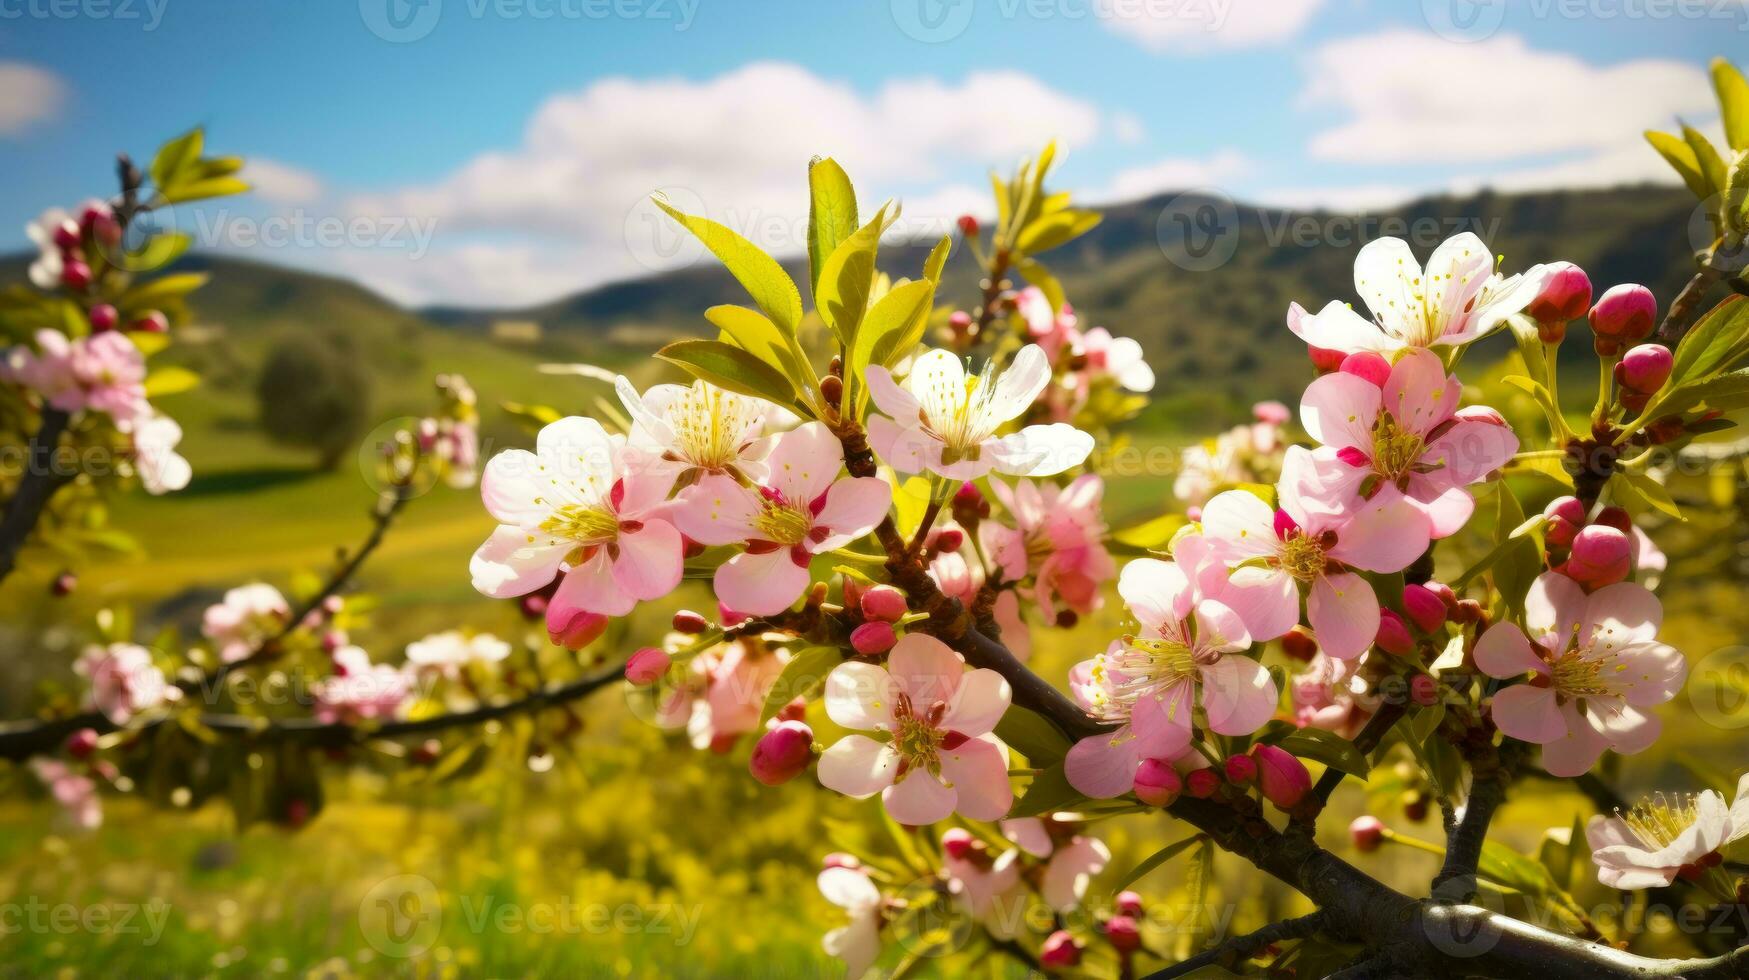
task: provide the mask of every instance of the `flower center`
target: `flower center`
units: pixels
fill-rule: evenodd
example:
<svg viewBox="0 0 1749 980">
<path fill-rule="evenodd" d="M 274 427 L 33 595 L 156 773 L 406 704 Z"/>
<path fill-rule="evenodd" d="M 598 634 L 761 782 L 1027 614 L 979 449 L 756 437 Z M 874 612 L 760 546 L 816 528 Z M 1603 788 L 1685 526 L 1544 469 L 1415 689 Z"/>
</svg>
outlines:
<svg viewBox="0 0 1749 980">
<path fill-rule="evenodd" d="M 675 434 L 677 451 L 686 461 L 705 469 L 716 470 L 724 469 L 737 460 L 750 432 L 761 421 L 761 412 L 754 401 L 699 382 L 689 388 L 668 406 L 665 415 Z"/>
<path fill-rule="evenodd" d="M 1324 548 L 1318 540 L 1299 532 L 1291 532 L 1282 542 L 1275 560 L 1280 568 L 1302 582 L 1312 582 L 1324 573 L 1328 562 Z"/>
<path fill-rule="evenodd" d="M 616 539 L 621 525 L 616 515 L 602 508 L 570 504 L 557 509 L 541 523 L 540 528 L 553 536 L 571 539 L 588 544 L 596 544 Z"/>
<path fill-rule="evenodd" d="M 1407 475 L 1422 455 L 1424 444 L 1423 437 L 1401 427 L 1389 412 L 1380 414 L 1374 430 L 1374 447 L 1373 458 L 1375 471 L 1388 480 L 1396 481 Z"/>
<path fill-rule="evenodd" d="M 1562 654 L 1550 663 L 1552 686 L 1561 694 L 1574 698 L 1600 697 L 1612 694 L 1613 689 L 1604 673 L 1604 662 L 1588 655 L 1590 651 L 1574 649 Z"/>
<path fill-rule="evenodd" d="M 1697 820 L 1697 798 L 1691 794 L 1665 794 L 1660 792 L 1639 801 L 1626 813 L 1619 815 L 1631 830 L 1653 849 L 1659 849 L 1667 846 Z"/>
<path fill-rule="evenodd" d="M 752 521 L 754 527 L 759 531 L 762 538 L 786 546 L 792 546 L 801 543 L 813 526 L 812 515 L 780 500 L 767 499 L 762 510 Z"/>
<path fill-rule="evenodd" d="M 991 418 L 991 404 L 996 390 L 997 372 L 992 365 L 984 376 L 966 375 L 958 385 L 946 379 L 937 379 L 923 390 L 916 393 L 921 405 L 921 421 L 927 429 L 941 438 L 947 446 L 944 456 L 945 463 L 978 459 L 981 445 L 1003 420 Z"/>
<path fill-rule="evenodd" d="M 1139 637 L 1131 635 L 1123 638 L 1121 646 L 1095 656 L 1091 671 L 1094 684 L 1091 715 L 1102 721 L 1121 724 L 1129 720 L 1137 703 L 1144 697 L 1164 697 L 1165 692 L 1185 680 L 1197 678 L 1202 660 L 1193 646 L 1178 639 Z"/>
<path fill-rule="evenodd" d="M 908 695 L 900 694 L 894 708 L 895 727 L 891 744 L 901 759 L 901 772 L 907 772 L 913 769 L 922 769 L 936 776 L 940 773 L 939 750 L 946 734 L 938 726 L 947 706 L 945 702 L 935 702 L 926 713 L 920 715 L 916 712 Z"/>
</svg>

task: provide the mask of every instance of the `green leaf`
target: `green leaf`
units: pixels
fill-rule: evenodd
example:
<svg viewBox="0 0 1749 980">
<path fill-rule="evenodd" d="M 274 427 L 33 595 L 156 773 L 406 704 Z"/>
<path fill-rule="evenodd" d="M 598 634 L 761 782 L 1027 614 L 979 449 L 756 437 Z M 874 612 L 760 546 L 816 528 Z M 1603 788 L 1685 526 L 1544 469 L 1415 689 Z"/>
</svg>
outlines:
<svg viewBox="0 0 1749 980">
<path fill-rule="evenodd" d="M 1276 743 L 1278 747 L 1298 757 L 1312 760 L 1364 780 L 1370 771 L 1370 766 L 1362 752 L 1349 740 L 1329 731 L 1315 728 L 1303 728 L 1288 734 Z"/>
<path fill-rule="evenodd" d="M 1032 285 L 1038 287 L 1052 307 L 1053 313 L 1060 313 L 1066 301 L 1066 295 L 1060 281 L 1040 263 L 1030 258 L 1023 258 L 1016 263 L 1016 270 Z"/>
<path fill-rule="evenodd" d="M 809 165 L 810 207 L 808 237 L 808 248 L 812 293 L 818 306 L 822 266 L 843 240 L 853 234 L 858 227 L 857 206 L 853 187 L 845 171 L 832 158 L 815 158 Z"/>
<path fill-rule="evenodd" d="M 1103 216 L 1098 212 L 1076 209 L 1067 209 L 1043 216 L 1029 224 L 1021 233 L 1017 242 L 1018 250 L 1027 255 L 1032 256 L 1061 246 L 1086 233 L 1101 222 Z"/>
<path fill-rule="evenodd" d="M 1730 295 L 1706 314 L 1683 338 L 1675 351 L 1670 384 L 1674 386 L 1701 379 L 1727 367 L 1749 337 L 1749 297 Z"/>
<path fill-rule="evenodd" d="M 816 307 L 846 349 L 852 348 L 857 329 L 866 312 L 875 274 L 879 240 L 889 222 L 889 204 L 882 206 L 873 219 L 840 243 L 825 262 L 816 291 Z"/>
<path fill-rule="evenodd" d="M 720 224 L 703 217 L 686 215 L 656 197 L 654 203 L 692 233 L 717 257 L 748 292 L 760 309 L 775 323 L 790 333 L 794 333 L 802 317 L 801 299 L 796 286 L 779 263 L 739 234 Z"/>
<path fill-rule="evenodd" d="M 1715 58 L 1711 64 L 1711 73 L 1716 93 L 1720 103 L 1722 120 L 1728 145 L 1735 151 L 1749 150 L 1749 83 L 1741 72 L 1724 58 Z"/>
<path fill-rule="evenodd" d="M 1630 505 L 1629 510 L 1642 515 L 1650 510 L 1657 510 L 1679 520 L 1685 519 L 1679 507 L 1664 486 L 1645 473 L 1618 467 L 1610 481 L 1611 488 Z"/>
<path fill-rule="evenodd" d="M 1749 405 L 1749 369 L 1741 369 L 1675 387 L 1660 399 L 1657 406 L 1659 415 L 1680 415 L 1688 412 L 1713 410 L 1730 411 Z"/>
<path fill-rule="evenodd" d="M 1076 790 L 1068 783 L 1062 762 L 1057 762 L 1034 776 L 1024 795 L 1017 801 L 1009 814 L 1010 818 L 1038 816 L 1060 810 L 1071 810 L 1087 802 L 1088 798 Z"/>
<path fill-rule="evenodd" d="M 1504 383 L 1530 395 L 1542 410 L 1553 434 L 1558 438 L 1564 438 L 1569 430 L 1564 418 L 1554 400 L 1552 393 L 1540 382 L 1528 377 L 1517 375 L 1510 375 L 1501 379 Z"/>
<path fill-rule="evenodd" d="M 169 204 L 234 195 L 249 192 L 251 184 L 235 177 L 213 177 L 188 180 L 179 180 L 160 188 L 160 194 Z"/>
<path fill-rule="evenodd" d="M 870 308 L 854 337 L 848 374 L 861 382 L 869 366 L 891 367 L 912 351 L 923 337 L 933 305 L 935 281 L 924 279 L 895 286 Z M 867 392 L 866 384 L 858 384 L 856 411 L 859 417 Z"/>
<path fill-rule="evenodd" d="M 1010 705 L 995 728 L 995 734 L 1004 742 L 1024 755 L 1031 764 L 1040 768 L 1060 763 L 1070 746 L 1068 739 L 1051 723 L 1037 713 L 1018 705 Z"/>
<path fill-rule="evenodd" d="M 1460 591 L 1477 577 L 1490 569 L 1516 546 L 1517 540 L 1540 530 L 1547 520 L 1545 516 L 1539 514 L 1529 518 L 1510 531 L 1507 540 L 1498 541 L 1492 549 L 1473 565 L 1462 573 L 1451 585 L 1454 591 Z"/>
<path fill-rule="evenodd" d="M 795 698 L 813 700 L 823 688 L 827 677 L 831 671 L 843 662 L 843 653 L 839 648 L 827 646 L 810 646 L 797 651 L 785 665 L 764 700 L 758 728 L 763 731 L 766 723 Z"/>
<path fill-rule="evenodd" d="M 1155 852 L 1140 862 L 1123 875 L 1113 886 L 1113 891 L 1120 891 L 1126 888 L 1153 870 L 1174 858 L 1192 846 L 1205 839 L 1200 833 L 1168 845 Z"/>
<path fill-rule="evenodd" d="M 1693 149 L 1683 140 L 1670 134 L 1654 131 L 1646 131 L 1645 136 L 1654 148 L 1676 171 L 1695 196 L 1703 202 L 1717 191 L 1710 186 Z"/>
<path fill-rule="evenodd" d="M 144 383 L 145 392 L 148 397 L 154 399 L 191 390 L 199 384 L 201 378 L 194 372 L 182 367 L 169 366 L 155 370 L 148 375 Z"/>
<path fill-rule="evenodd" d="M 177 175 L 198 161 L 204 151 L 204 131 L 198 127 L 162 145 L 154 157 L 149 169 L 149 173 L 152 183 L 161 190 L 175 182 Z"/>
<path fill-rule="evenodd" d="M 165 267 L 183 255 L 192 244 L 192 236 L 183 232 L 164 232 L 153 237 L 140 249 L 127 257 L 125 264 L 128 269 L 135 272 L 149 271 Z"/>
<path fill-rule="evenodd" d="M 1495 841 L 1489 840 L 1484 843 L 1477 869 L 1479 876 L 1499 885 L 1539 898 L 1559 895 L 1561 890 L 1543 865 Z"/>
<path fill-rule="evenodd" d="M 1213 873 L 1215 855 L 1213 842 L 1205 838 L 1197 849 L 1186 877 L 1185 889 L 1188 894 L 1186 908 L 1194 910 L 1208 909 L 1208 895 Z M 1203 926 L 1192 919 L 1178 923 L 1179 933 L 1176 940 L 1175 957 L 1181 961 L 1193 954 L 1197 948 L 1203 944 Z"/>
<path fill-rule="evenodd" d="M 952 246 L 952 240 L 950 236 L 943 236 L 934 247 L 924 263 L 923 277 L 939 284 L 946 263 L 950 255 Z"/>
<path fill-rule="evenodd" d="M 1727 169 L 1724 160 L 1703 134 L 1684 123 L 1682 131 L 1685 140 L 1694 154 L 1700 171 L 1712 188 L 1712 193 L 1718 193 L 1724 189 L 1727 179 Z"/>
<path fill-rule="evenodd" d="M 817 382 L 812 369 L 797 346 L 794 336 L 783 331 L 766 316 L 750 308 L 732 305 L 718 305 L 706 310 L 705 317 L 737 346 L 761 359 L 778 366 L 798 390 L 810 390 Z"/>
<path fill-rule="evenodd" d="M 1188 518 L 1181 514 L 1169 513 L 1139 524 L 1113 532 L 1111 536 L 1114 542 L 1139 551 L 1152 551 L 1162 549 L 1170 542 L 1175 534 L 1188 523 Z"/>
<path fill-rule="evenodd" d="M 181 273 L 163 276 L 133 285 L 122 293 L 117 302 L 118 307 L 128 310 L 140 310 L 157 309 L 161 304 L 181 299 L 202 286 L 211 278 L 208 273 Z"/>
<path fill-rule="evenodd" d="M 1523 507 L 1507 484 L 1503 480 L 1496 485 L 1498 502 L 1495 538 L 1498 547 L 1503 550 L 1494 570 L 1494 585 L 1513 614 L 1522 611 L 1524 599 L 1536 577 L 1543 571 L 1543 550 L 1535 537 L 1536 530 L 1542 527 L 1540 523 L 1533 526 L 1529 534 L 1521 535 L 1516 532 L 1527 523 Z"/>
<path fill-rule="evenodd" d="M 694 376 L 728 390 L 771 401 L 788 408 L 796 401 L 796 393 L 788 378 L 765 362 L 739 347 L 713 340 L 685 340 L 670 343 L 657 352 L 657 357 L 679 366 Z"/>
</svg>

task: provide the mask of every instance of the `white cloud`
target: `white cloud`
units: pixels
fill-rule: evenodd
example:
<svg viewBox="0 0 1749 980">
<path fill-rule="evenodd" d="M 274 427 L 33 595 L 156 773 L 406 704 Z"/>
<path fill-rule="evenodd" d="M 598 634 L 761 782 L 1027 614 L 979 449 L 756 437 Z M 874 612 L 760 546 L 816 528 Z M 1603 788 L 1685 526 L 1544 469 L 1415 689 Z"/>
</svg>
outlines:
<svg viewBox="0 0 1749 980">
<path fill-rule="evenodd" d="M 324 191 L 324 184 L 315 174 L 280 162 L 258 157 L 250 157 L 241 176 L 252 185 L 253 193 L 261 199 L 274 204 L 296 205 L 313 203 L 321 197 Z"/>
<path fill-rule="evenodd" d="M 1121 144 L 1132 145 L 1142 142 L 1146 134 L 1145 125 L 1139 116 L 1131 112 L 1124 111 L 1113 113 L 1111 120 L 1114 138 Z"/>
<path fill-rule="evenodd" d="M 1125 202 L 1146 198 L 1159 193 L 1217 187 L 1232 187 L 1232 181 L 1245 175 L 1252 169 L 1252 161 L 1242 153 L 1231 149 L 1223 149 L 1204 157 L 1168 157 L 1142 166 L 1125 169 L 1116 173 L 1103 190 L 1088 196 L 1090 200 L 1105 202 Z"/>
<path fill-rule="evenodd" d="M 1460 189 L 1488 186 L 1501 191 L 1526 191 L 1556 189 L 1602 188 L 1643 183 L 1678 185 L 1682 182 L 1673 169 L 1653 150 L 1638 131 L 1623 134 L 1617 144 L 1572 159 L 1479 177 L 1464 177 L 1455 182 Z M 1726 147 L 1722 125 L 1716 123 L 1697 127 L 1718 147 Z M 1663 130 L 1675 132 L 1675 126 L 1665 125 Z"/>
<path fill-rule="evenodd" d="M 856 181 L 867 212 L 886 194 L 904 194 L 907 220 L 901 231 L 924 231 L 979 205 L 989 192 L 974 189 L 966 178 L 996 160 L 1004 167 L 1052 139 L 1080 146 L 1117 127 L 1095 105 L 1057 92 L 1026 74 L 1008 71 L 975 72 L 956 84 L 929 78 L 893 79 L 869 94 L 789 64 L 764 62 L 706 80 L 610 78 L 544 102 L 528 123 L 521 146 L 481 154 L 435 183 L 354 196 L 346 210 L 380 218 L 399 216 L 438 223 L 438 245 L 416 263 L 394 262 L 372 265 L 397 281 L 377 285 L 397 295 L 479 303 L 529 303 L 571 290 L 699 261 L 701 253 L 647 202 L 652 191 L 663 190 L 675 207 L 722 221 L 774 253 L 795 254 L 805 249 L 806 163 L 813 155 L 832 155 Z"/>
<path fill-rule="evenodd" d="M 16 135 L 35 123 L 54 117 L 67 99 L 67 87 L 56 75 L 31 65 L 17 62 L 0 62 L 0 136 Z"/>
<path fill-rule="evenodd" d="M 1604 67 L 1590 65 L 1575 56 L 1531 49 L 1518 35 L 1500 35 L 1478 43 L 1460 44 L 1409 31 L 1391 31 L 1325 43 L 1311 54 L 1306 71 L 1310 81 L 1301 98 L 1306 107 L 1334 106 L 1348 117 L 1343 122 L 1314 136 L 1309 149 L 1315 158 L 1372 163 L 1455 163 L 1502 160 L 1576 151 L 1612 152 L 1624 146 L 1624 136 L 1651 127 L 1666 128 L 1677 114 L 1707 113 L 1713 101 L 1703 69 L 1680 61 L 1641 59 Z"/>
<path fill-rule="evenodd" d="M 1095 0 L 1095 11 L 1108 29 L 1128 37 L 1153 52 L 1194 51 L 1248 47 L 1279 43 L 1297 36 L 1323 4 L 1323 0 Z"/>
<path fill-rule="evenodd" d="M 1361 185 L 1310 187 L 1275 187 L 1260 189 L 1246 198 L 1259 205 L 1300 211 L 1323 210 L 1341 213 L 1364 213 L 1393 207 L 1411 200 L 1425 193 L 1406 186 L 1393 184 L 1365 184 Z"/>
</svg>

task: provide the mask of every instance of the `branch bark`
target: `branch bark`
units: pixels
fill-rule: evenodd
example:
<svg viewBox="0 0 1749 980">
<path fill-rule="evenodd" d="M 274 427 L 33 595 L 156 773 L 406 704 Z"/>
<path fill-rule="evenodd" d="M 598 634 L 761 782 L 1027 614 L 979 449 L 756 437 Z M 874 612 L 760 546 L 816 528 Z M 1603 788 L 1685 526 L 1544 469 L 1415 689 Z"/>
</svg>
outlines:
<svg viewBox="0 0 1749 980">
<path fill-rule="evenodd" d="M 60 440 L 70 421 L 68 413 L 44 406 L 38 428 L 28 447 L 24 471 L 0 522 L 0 580 L 4 580 L 15 569 L 17 556 L 37 523 L 45 506 L 57 490 L 75 477 L 73 472 L 58 472 L 55 459 Z"/>
</svg>

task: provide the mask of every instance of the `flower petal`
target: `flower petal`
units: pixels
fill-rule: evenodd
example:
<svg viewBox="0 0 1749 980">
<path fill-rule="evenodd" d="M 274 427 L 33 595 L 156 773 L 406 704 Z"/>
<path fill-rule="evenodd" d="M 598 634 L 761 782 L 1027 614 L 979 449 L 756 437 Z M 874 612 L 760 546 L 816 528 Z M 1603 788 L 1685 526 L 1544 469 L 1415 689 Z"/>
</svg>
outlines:
<svg viewBox="0 0 1749 980">
<path fill-rule="evenodd" d="M 873 664 L 852 660 L 839 665 L 829 673 L 825 683 L 823 696 L 828 717 L 836 724 L 844 728 L 864 730 L 890 729 L 893 725 L 892 707 L 897 701 L 898 688 L 886 670 Z"/>
<path fill-rule="evenodd" d="M 842 547 L 870 532 L 887 514 L 893 499 L 891 486 L 884 480 L 873 477 L 839 479 L 827 490 L 825 506 L 815 518 L 815 526 L 830 529 L 831 534 L 813 547 L 817 551 L 826 551 Z"/>
<path fill-rule="evenodd" d="M 1489 676 L 1501 679 L 1514 679 L 1529 672 L 1546 673 L 1549 666 L 1533 651 L 1531 644 L 1523 632 L 1515 623 L 1503 622 L 1489 627 L 1476 641 L 1472 656 L 1477 667 Z"/>
<path fill-rule="evenodd" d="M 1053 423 L 1046 425 L 1031 425 L 1013 434 L 985 442 L 982 447 L 997 471 L 1011 475 L 1038 477 L 1055 475 L 1084 462 L 1094 447 L 1094 436 L 1066 423 Z"/>
<path fill-rule="evenodd" d="M 810 580 L 809 570 L 792 560 L 789 549 L 780 548 L 763 554 L 744 552 L 736 555 L 717 569 L 713 578 L 713 587 L 719 601 L 731 610 L 746 615 L 761 616 L 774 615 L 790 607 L 805 591 Z"/>
<path fill-rule="evenodd" d="M 952 750 L 942 749 L 939 754 L 942 775 L 956 797 L 955 810 L 967 818 L 978 820 L 996 820 L 1006 815 L 1013 804 L 1014 796 L 1008 773 L 1007 753 L 993 735 L 968 739 Z"/>
<path fill-rule="evenodd" d="M 1381 617 L 1376 594 L 1366 580 L 1353 573 L 1320 576 L 1313 584 L 1307 602 L 1308 619 L 1320 647 L 1326 655 L 1341 660 L 1352 660 L 1370 648 L 1377 633 Z"/>
<path fill-rule="evenodd" d="M 943 729 L 974 737 L 980 736 L 993 730 L 1011 705 L 1012 694 L 1009 682 L 997 671 L 980 667 L 967 673 L 961 678 L 940 724 Z"/>
<path fill-rule="evenodd" d="M 1274 715 L 1278 701 L 1278 690 L 1269 672 L 1260 662 L 1235 654 L 1224 656 L 1202 670 L 1202 703 L 1207 713 L 1209 729 L 1221 735 L 1248 735 L 1258 730 Z"/>
<path fill-rule="evenodd" d="M 666 521 L 653 520 L 646 522 L 638 531 L 622 531 L 618 537 L 619 556 L 613 565 L 614 577 L 620 588 L 636 599 L 647 601 L 666 596 L 678 586 L 683 572 L 682 541 L 680 533 Z"/>
<path fill-rule="evenodd" d="M 1505 687 L 1493 696 L 1493 718 L 1501 732 L 1518 740 L 1535 744 L 1546 744 L 1566 735 L 1567 727 L 1553 690 L 1526 684 Z"/>
<path fill-rule="evenodd" d="M 709 474 L 681 492 L 672 511 L 672 519 L 680 531 L 696 542 L 710 546 L 725 545 L 745 541 L 755 536 L 753 521 L 763 510 L 763 505 L 753 492 L 725 474 Z"/>
<path fill-rule="evenodd" d="M 900 761 L 897 753 L 888 745 L 861 734 L 851 734 L 841 739 L 822 753 L 817 766 L 817 773 L 820 783 L 827 788 L 856 799 L 864 799 L 891 786 Z"/>
<path fill-rule="evenodd" d="M 923 633 L 907 633 L 895 646 L 889 655 L 887 668 L 899 690 L 910 698 L 915 709 L 922 713 L 937 700 L 951 704 L 965 674 L 965 665 L 960 656 L 940 640 Z"/>
<path fill-rule="evenodd" d="M 1380 409 L 1382 395 L 1379 388 L 1361 377 L 1349 373 L 1337 372 L 1319 377 L 1308 386 L 1302 398 L 1300 409 L 1301 422 L 1309 436 L 1321 444 L 1336 448 L 1358 448 L 1370 456 L 1373 452 L 1373 427 Z"/>
<path fill-rule="evenodd" d="M 899 823 L 909 826 L 923 826 L 944 819 L 953 813 L 957 802 L 957 793 L 925 769 L 912 769 L 900 780 L 883 791 L 882 798 L 888 814 Z"/>
<path fill-rule="evenodd" d="M 529 534 L 518 526 L 500 525 L 477 550 L 470 561 L 470 572 L 474 587 L 483 594 L 495 598 L 511 598 L 532 592 L 551 582 L 571 544 L 549 537 Z"/>
<path fill-rule="evenodd" d="M 1115 732 L 1086 736 L 1069 749 L 1065 757 L 1065 774 L 1070 784 L 1078 791 L 1093 799 L 1111 799 L 1132 791 L 1136 771 L 1141 761 L 1137 753 L 1138 741 L 1127 726 Z"/>
</svg>

